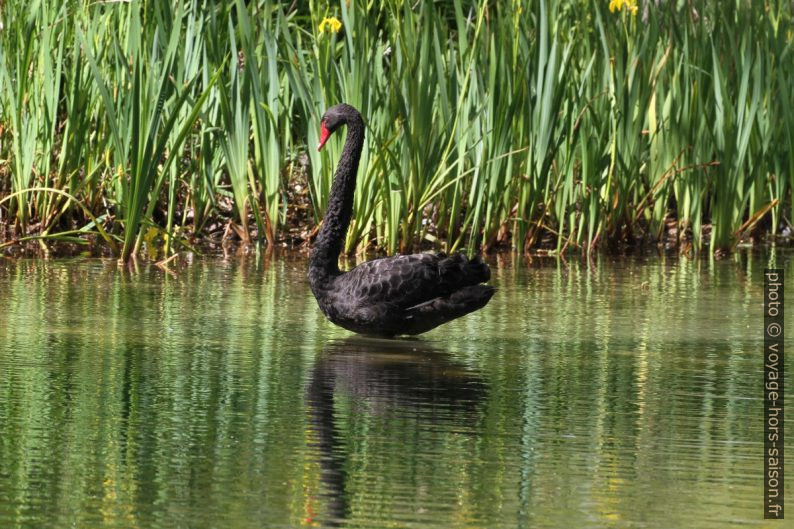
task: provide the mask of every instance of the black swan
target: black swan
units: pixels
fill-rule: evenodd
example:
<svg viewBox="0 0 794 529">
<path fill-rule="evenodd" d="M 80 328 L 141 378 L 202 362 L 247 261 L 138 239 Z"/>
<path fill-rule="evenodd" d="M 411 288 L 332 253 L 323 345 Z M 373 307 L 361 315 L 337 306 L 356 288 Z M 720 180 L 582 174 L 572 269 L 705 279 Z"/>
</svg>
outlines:
<svg viewBox="0 0 794 529">
<path fill-rule="evenodd" d="M 363 263 L 348 272 L 340 272 L 338 260 L 352 214 L 356 176 L 364 141 L 365 126 L 360 113 L 351 105 L 339 104 L 328 109 L 321 119 L 320 151 L 332 133 L 347 124 L 347 136 L 331 189 L 327 209 L 310 257 L 308 276 L 312 291 L 322 311 L 331 322 L 353 332 L 370 335 L 390 336 L 420 334 L 485 306 L 496 290 L 492 287 L 480 284 L 490 279 L 490 268 L 477 257 L 471 260 L 462 254 L 451 255 L 423 253 L 382 258 Z"/>
</svg>

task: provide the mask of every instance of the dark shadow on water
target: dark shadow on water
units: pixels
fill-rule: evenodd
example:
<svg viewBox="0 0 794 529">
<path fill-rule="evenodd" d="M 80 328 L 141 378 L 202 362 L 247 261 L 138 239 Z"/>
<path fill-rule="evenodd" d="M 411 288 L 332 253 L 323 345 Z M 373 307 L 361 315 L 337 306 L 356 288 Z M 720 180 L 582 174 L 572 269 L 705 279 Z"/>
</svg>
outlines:
<svg viewBox="0 0 794 529">
<path fill-rule="evenodd" d="M 431 347 L 423 340 L 391 340 L 361 337 L 329 342 L 316 359 L 306 391 L 306 400 L 313 447 L 319 458 L 325 515 L 320 517 L 324 526 L 337 527 L 344 524 L 350 513 L 349 495 L 347 491 L 349 453 L 346 436 L 340 425 L 340 413 L 337 407 L 340 399 L 351 399 L 355 402 L 363 402 L 379 416 L 388 417 L 408 413 L 422 423 L 466 426 L 484 401 L 488 391 L 485 381 L 473 370 L 448 353 Z"/>
</svg>

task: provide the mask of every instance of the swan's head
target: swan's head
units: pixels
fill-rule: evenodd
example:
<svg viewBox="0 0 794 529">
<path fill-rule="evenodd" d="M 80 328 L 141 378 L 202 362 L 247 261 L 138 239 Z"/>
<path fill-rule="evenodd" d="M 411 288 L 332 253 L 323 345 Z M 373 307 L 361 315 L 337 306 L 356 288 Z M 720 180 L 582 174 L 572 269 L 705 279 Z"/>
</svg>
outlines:
<svg viewBox="0 0 794 529">
<path fill-rule="evenodd" d="M 360 113 L 352 106 L 342 103 L 329 108 L 322 117 L 321 122 L 320 141 L 317 148 L 319 152 L 323 147 L 328 139 L 341 125 L 349 123 L 354 119 L 361 119 Z"/>
</svg>

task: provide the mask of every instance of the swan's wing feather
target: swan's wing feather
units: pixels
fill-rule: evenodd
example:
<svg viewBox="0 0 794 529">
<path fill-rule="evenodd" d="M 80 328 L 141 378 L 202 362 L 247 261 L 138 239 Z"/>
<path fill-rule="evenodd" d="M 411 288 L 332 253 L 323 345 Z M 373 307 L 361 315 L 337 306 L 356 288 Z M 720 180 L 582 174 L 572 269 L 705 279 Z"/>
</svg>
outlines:
<svg viewBox="0 0 794 529">
<path fill-rule="evenodd" d="M 384 258 L 363 263 L 343 276 L 345 295 L 350 299 L 355 299 L 363 306 L 388 302 L 392 307 L 407 307 L 433 298 L 439 282 L 437 257 L 432 254 L 417 254 Z"/>
<path fill-rule="evenodd" d="M 487 281 L 491 275 L 488 267 L 478 258 L 469 260 L 462 253 L 453 255 L 422 253 L 423 254 L 403 255 L 378 259 L 361 264 L 340 278 L 344 286 L 344 294 L 348 300 L 355 301 L 361 306 L 368 306 L 387 302 L 392 308 L 404 310 L 440 297 L 446 296 L 464 287 Z"/>
</svg>

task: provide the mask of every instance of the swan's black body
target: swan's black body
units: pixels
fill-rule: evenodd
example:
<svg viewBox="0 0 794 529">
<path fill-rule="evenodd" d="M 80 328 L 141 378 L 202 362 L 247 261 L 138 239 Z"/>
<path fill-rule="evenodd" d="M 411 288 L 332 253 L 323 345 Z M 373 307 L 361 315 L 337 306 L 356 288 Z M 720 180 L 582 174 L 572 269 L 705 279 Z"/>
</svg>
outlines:
<svg viewBox="0 0 794 529">
<path fill-rule="evenodd" d="M 480 284 L 490 279 L 490 269 L 478 257 L 470 260 L 461 254 L 450 255 L 428 253 L 382 258 L 364 263 L 345 273 L 338 269 L 338 259 L 352 213 L 356 176 L 364 139 L 364 123 L 358 111 L 350 105 L 340 104 L 329 109 L 323 117 L 320 149 L 330 134 L 344 124 L 348 127 L 346 142 L 335 175 L 324 220 L 311 254 L 308 274 L 312 291 L 326 317 L 335 324 L 357 333 L 386 336 L 419 334 L 485 306 L 495 291 L 493 287 Z"/>
</svg>

